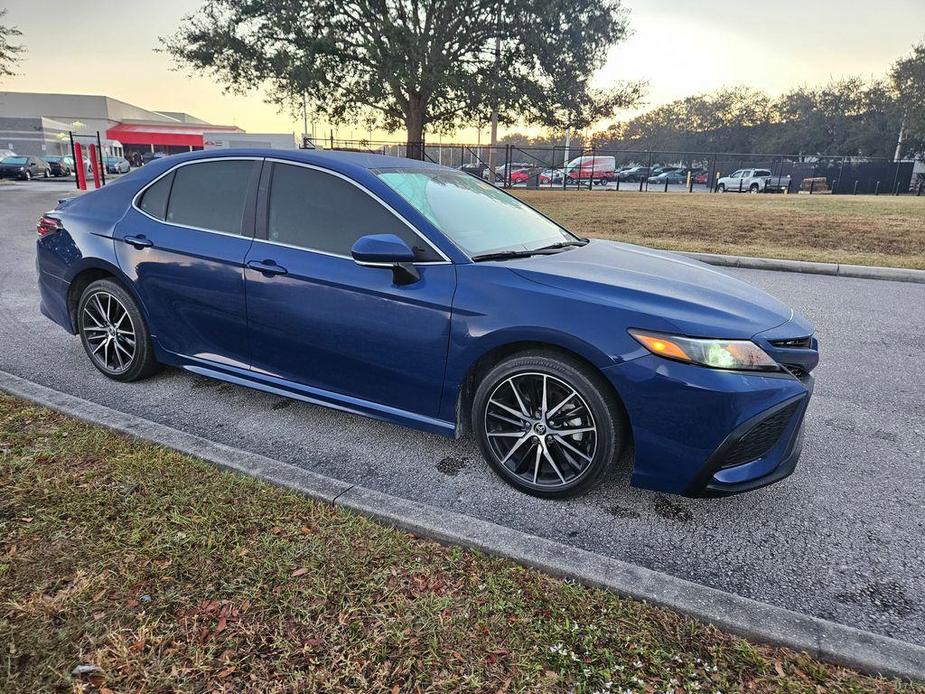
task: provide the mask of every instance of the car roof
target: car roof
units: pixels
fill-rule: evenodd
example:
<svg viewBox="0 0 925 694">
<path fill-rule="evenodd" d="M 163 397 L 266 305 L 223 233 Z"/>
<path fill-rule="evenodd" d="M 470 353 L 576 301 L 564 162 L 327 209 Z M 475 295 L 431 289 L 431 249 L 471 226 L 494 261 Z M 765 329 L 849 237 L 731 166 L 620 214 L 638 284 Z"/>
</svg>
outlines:
<svg viewBox="0 0 925 694">
<path fill-rule="evenodd" d="M 377 169 L 396 168 L 444 169 L 448 168 L 424 161 L 371 153 L 312 149 L 296 150 L 261 148 L 223 148 L 196 151 L 162 158 L 158 163 L 165 163 L 170 166 L 181 161 L 230 157 L 255 156 L 287 160 L 312 164 L 344 173 L 355 175 Z"/>
</svg>

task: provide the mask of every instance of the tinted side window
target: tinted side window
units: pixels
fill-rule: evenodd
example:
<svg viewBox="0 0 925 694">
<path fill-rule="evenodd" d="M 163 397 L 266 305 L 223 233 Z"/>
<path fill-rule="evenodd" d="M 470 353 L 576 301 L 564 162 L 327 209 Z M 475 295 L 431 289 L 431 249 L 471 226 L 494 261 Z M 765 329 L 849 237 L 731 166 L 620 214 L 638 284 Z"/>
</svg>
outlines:
<svg viewBox="0 0 925 694">
<path fill-rule="evenodd" d="M 146 190 L 139 200 L 139 208 L 150 215 L 161 220 L 165 219 L 167 202 L 174 174 L 175 173 L 171 172 L 157 181 Z"/>
<path fill-rule="evenodd" d="M 167 207 L 166 222 L 235 234 L 240 234 L 242 230 L 242 220 L 251 174 L 257 162 L 248 160 L 232 160 L 199 163 L 182 166 L 176 169 Z"/>
<path fill-rule="evenodd" d="M 372 197 L 356 186 L 333 175 L 303 167 L 279 164 L 274 164 L 269 201 L 268 240 L 309 249 L 348 256 L 355 241 L 364 235 L 392 233 L 401 238 L 415 250 L 416 260 L 436 260 L 440 259 L 428 245 L 404 223 Z"/>
</svg>

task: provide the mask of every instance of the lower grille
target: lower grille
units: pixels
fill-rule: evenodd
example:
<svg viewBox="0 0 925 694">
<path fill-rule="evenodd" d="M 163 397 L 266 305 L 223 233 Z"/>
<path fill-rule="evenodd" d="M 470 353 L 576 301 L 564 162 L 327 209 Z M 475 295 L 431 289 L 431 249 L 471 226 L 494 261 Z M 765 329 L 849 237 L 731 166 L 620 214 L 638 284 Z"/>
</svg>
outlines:
<svg viewBox="0 0 925 694">
<path fill-rule="evenodd" d="M 809 375 L 809 374 L 804 368 L 799 365 L 793 364 L 782 364 L 783 367 L 792 375 L 801 381 L 806 379 Z"/>
<path fill-rule="evenodd" d="M 760 458 L 769 452 L 777 443 L 799 406 L 799 400 L 783 408 L 774 414 L 762 420 L 737 440 L 724 456 L 722 467 L 727 468 L 747 463 Z"/>
</svg>

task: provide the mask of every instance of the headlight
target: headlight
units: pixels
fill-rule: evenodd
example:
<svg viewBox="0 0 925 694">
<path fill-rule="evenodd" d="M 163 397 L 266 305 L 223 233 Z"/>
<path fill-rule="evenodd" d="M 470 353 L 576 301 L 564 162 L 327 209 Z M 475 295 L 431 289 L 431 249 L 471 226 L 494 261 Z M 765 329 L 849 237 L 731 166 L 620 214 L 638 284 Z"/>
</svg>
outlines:
<svg viewBox="0 0 925 694">
<path fill-rule="evenodd" d="M 749 340 L 701 339 L 675 336 L 629 329 L 630 334 L 653 354 L 675 360 L 719 369 L 777 371 L 780 367 L 772 358 L 757 345 Z"/>
</svg>

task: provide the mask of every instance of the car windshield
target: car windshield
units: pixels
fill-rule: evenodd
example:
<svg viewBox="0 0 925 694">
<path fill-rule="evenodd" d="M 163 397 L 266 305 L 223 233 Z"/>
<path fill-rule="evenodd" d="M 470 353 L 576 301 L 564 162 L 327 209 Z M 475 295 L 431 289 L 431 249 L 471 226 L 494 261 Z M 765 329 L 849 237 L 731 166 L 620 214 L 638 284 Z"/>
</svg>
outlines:
<svg viewBox="0 0 925 694">
<path fill-rule="evenodd" d="M 63 158 L 59 156 L 46 156 L 44 158 L 46 162 L 52 163 L 61 161 Z"/>
<path fill-rule="evenodd" d="M 564 242 L 575 242 L 577 238 L 520 201 L 489 184 L 460 172 L 438 169 L 377 170 L 378 177 L 423 215 L 462 250 L 471 256 L 507 251 L 529 251 Z"/>
<path fill-rule="evenodd" d="M 27 164 L 27 157 L 21 156 L 11 156 L 3 159 L 0 163 L 4 164 L 17 165 Z"/>
</svg>

